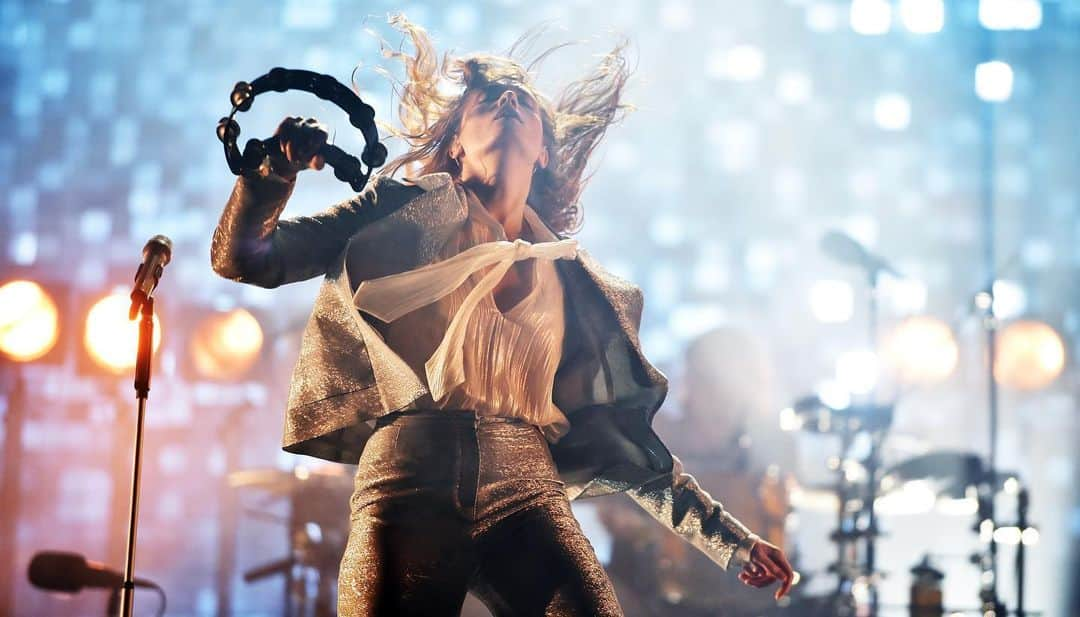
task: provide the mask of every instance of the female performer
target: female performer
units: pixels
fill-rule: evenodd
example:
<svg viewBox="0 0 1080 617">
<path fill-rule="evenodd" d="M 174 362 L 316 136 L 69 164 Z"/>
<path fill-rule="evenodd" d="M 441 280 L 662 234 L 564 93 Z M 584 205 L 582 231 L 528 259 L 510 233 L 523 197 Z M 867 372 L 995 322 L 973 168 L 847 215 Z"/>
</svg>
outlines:
<svg viewBox="0 0 1080 617">
<path fill-rule="evenodd" d="M 580 223 L 578 200 L 589 155 L 623 109 L 620 99 L 628 74 L 620 47 L 607 56 L 592 75 L 569 86 L 555 104 L 536 91 L 527 69 L 512 59 L 481 54 L 439 61 L 424 30 L 397 16 L 391 22 L 412 38 L 416 55 L 399 54 L 409 75 L 401 93 L 401 133 L 412 147 L 358 196 L 314 216 L 279 220 L 299 171 L 324 165 L 317 153 L 327 134 L 315 120 L 286 119 L 277 130 L 282 153 L 265 161 L 260 173 L 239 177 L 212 239 L 212 264 L 218 275 L 268 288 L 324 274 L 324 282 L 306 329 L 291 387 L 284 433 L 285 450 L 358 465 L 349 537 L 339 576 L 340 615 L 458 615 L 467 591 L 475 593 L 495 615 L 622 615 L 610 583 L 572 513 L 569 500 L 623 491 L 722 567 L 741 565 L 740 580 L 758 588 L 778 582 L 777 599 L 788 592 L 794 575 L 781 549 L 755 536 L 697 485 L 649 426 L 667 391 L 667 379 L 643 357 L 637 335 L 643 299 L 639 288 L 602 270 L 567 234 Z M 389 177 L 405 165 L 420 166 L 416 178 L 396 180 Z M 456 82 L 460 91 L 447 96 L 440 80 Z"/>
</svg>

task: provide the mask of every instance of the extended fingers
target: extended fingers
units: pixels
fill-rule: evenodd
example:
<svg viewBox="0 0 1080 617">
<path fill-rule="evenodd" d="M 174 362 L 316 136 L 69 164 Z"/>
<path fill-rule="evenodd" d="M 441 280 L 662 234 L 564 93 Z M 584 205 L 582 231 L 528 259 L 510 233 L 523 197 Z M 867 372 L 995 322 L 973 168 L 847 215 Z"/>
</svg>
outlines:
<svg viewBox="0 0 1080 617">
<path fill-rule="evenodd" d="M 781 585 L 774 597 L 779 600 L 789 592 L 794 579 L 794 571 L 781 551 L 770 551 L 762 555 L 762 566 L 777 580 L 781 581 Z"/>
<path fill-rule="evenodd" d="M 783 583 L 776 597 L 778 599 L 788 594 L 795 580 L 795 573 L 793 568 L 783 552 L 779 551 L 774 555 L 770 556 L 774 562 L 782 571 L 783 575 L 782 579 Z"/>
</svg>

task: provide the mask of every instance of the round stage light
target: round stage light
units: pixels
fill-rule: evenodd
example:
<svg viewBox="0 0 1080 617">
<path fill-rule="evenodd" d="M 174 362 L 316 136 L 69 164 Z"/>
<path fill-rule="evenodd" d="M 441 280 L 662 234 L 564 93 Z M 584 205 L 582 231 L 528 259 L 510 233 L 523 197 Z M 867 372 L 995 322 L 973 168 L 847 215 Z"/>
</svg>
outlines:
<svg viewBox="0 0 1080 617">
<path fill-rule="evenodd" d="M 0 286 L 0 353 L 17 362 L 31 362 L 44 356 L 56 345 L 59 334 L 59 316 L 56 304 L 43 288 L 35 282 L 24 280 L 15 280 Z"/>
<path fill-rule="evenodd" d="M 975 90 L 978 97 L 986 102 L 1004 102 L 1010 98 L 1013 90 L 1014 80 L 1014 71 L 1008 63 L 994 60 L 978 64 L 975 69 Z"/>
<path fill-rule="evenodd" d="M 139 319 L 129 320 L 128 313 L 131 302 L 125 294 L 116 293 L 103 298 L 92 306 L 87 316 L 84 343 L 91 358 L 102 368 L 114 374 L 122 374 L 133 369 L 135 365 L 138 345 Z M 160 347 L 161 329 L 159 320 L 156 314 L 153 319 L 154 329 L 152 348 L 155 352 Z"/>
<path fill-rule="evenodd" d="M 810 287 L 809 302 L 812 314 L 821 323 L 842 323 L 850 320 L 854 312 L 854 291 L 851 285 L 845 281 L 839 280 L 818 280 Z"/>
<path fill-rule="evenodd" d="M 918 34 L 926 34 L 940 32 L 944 26 L 945 20 L 945 8 L 943 0 L 900 0 L 899 9 L 900 20 L 910 32 Z"/>
<path fill-rule="evenodd" d="M 943 381 L 951 375 L 957 365 L 959 350 L 951 330 L 947 324 L 940 320 L 929 316 L 916 316 L 904 320 L 885 338 L 884 355 L 887 363 L 901 383 L 926 385 Z"/>
<path fill-rule="evenodd" d="M 226 380 L 238 378 L 247 372 L 256 362 L 263 345 L 264 335 L 258 320 L 249 312 L 243 309 L 235 309 L 229 312 L 212 315 L 199 324 L 192 338 L 190 350 L 193 364 L 198 374 L 206 378 Z"/>
<path fill-rule="evenodd" d="M 870 393 L 878 383 L 879 377 L 879 359 L 877 354 L 872 351 L 864 350 L 844 352 L 838 358 L 836 364 L 836 381 L 843 385 L 850 393 L 861 395 Z"/>
<path fill-rule="evenodd" d="M 1065 348 L 1060 336 L 1048 325 L 1037 321 L 1024 320 L 1010 323 L 1000 332 L 994 370 L 996 378 L 1004 385 L 1023 390 L 1035 390 L 1047 386 L 1061 374 L 1065 361 Z"/>
<path fill-rule="evenodd" d="M 850 23 L 852 30 L 859 34 L 866 35 L 882 35 L 889 31 L 892 19 L 892 6 L 887 0 L 852 0 L 850 8 Z"/>
</svg>

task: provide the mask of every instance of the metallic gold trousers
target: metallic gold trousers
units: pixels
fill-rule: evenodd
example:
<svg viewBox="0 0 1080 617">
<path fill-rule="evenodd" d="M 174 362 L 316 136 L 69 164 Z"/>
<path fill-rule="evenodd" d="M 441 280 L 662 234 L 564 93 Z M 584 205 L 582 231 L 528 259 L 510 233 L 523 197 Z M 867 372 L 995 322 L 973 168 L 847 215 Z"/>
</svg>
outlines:
<svg viewBox="0 0 1080 617">
<path fill-rule="evenodd" d="M 459 616 L 466 592 L 471 590 L 497 616 L 622 616 L 613 588 L 573 515 L 546 442 L 538 428 L 515 419 L 476 416 L 472 411 L 426 410 L 382 417 L 361 456 L 351 503 L 351 530 L 339 577 L 339 614 L 343 617 L 370 616 Z"/>
</svg>

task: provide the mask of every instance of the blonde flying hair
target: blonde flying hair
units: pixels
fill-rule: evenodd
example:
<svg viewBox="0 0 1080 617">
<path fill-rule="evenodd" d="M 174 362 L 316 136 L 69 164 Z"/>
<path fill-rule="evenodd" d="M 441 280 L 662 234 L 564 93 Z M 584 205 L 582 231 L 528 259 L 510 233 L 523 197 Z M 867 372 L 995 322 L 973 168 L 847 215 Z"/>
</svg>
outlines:
<svg viewBox="0 0 1080 617">
<path fill-rule="evenodd" d="M 538 101 L 541 113 L 544 141 L 550 164 L 535 171 L 527 201 L 553 230 L 562 234 L 579 231 L 583 216 L 578 200 L 588 178 L 585 171 L 589 158 L 609 126 L 621 120 L 628 106 L 620 102 L 624 87 L 630 74 L 624 54 L 626 43 L 622 41 L 598 63 L 589 74 L 565 87 L 554 104 L 538 92 L 533 83 L 532 70 L 542 60 L 563 45 L 547 49 L 526 65 L 514 59 L 520 50 L 531 48 L 539 31 L 534 29 L 520 38 L 504 56 L 476 53 L 458 57 L 445 53 L 440 61 L 428 32 L 399 14 L 390 17 L 390 24 L 410 38 L 414 51 L 413 55 L 384 46 L 384 55 L 403 62 L 406 79 L 398 85 L 400 129 L 391 128 L 392 133 L 406 142 L 409 151 L 386 164 L 385 174 L 392 175 L 405 166 L 422 174 L 444 172 L 460 180 L 460 166 L 449 155 L 449 148 L 460 127 L 466 94 L 493 84 L 513 85 L 529 93 Z"/>
</svg>

